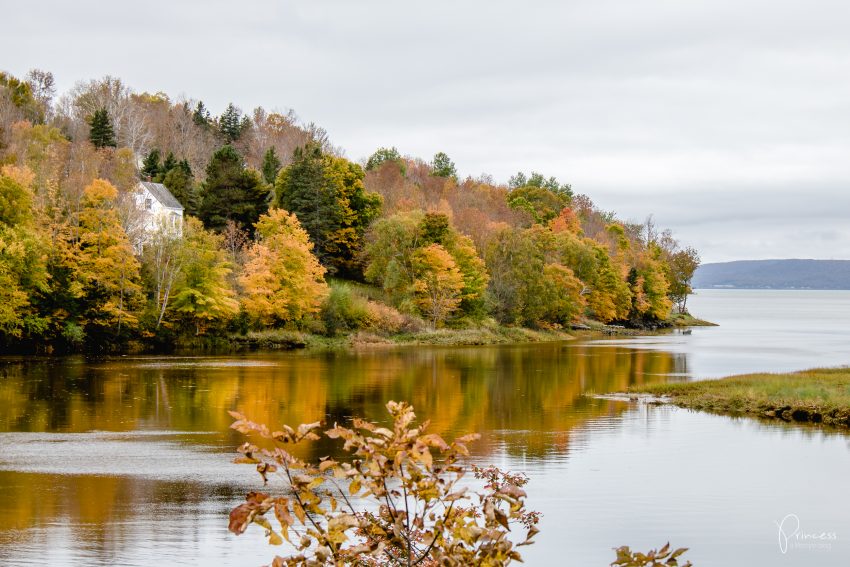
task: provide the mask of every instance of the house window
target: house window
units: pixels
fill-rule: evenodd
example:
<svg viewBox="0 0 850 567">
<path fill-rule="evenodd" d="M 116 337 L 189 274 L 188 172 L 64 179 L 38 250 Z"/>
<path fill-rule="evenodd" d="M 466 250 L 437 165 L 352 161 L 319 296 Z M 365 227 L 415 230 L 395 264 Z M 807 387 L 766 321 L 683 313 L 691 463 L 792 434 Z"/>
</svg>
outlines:
<svg viewBox="0 0 850 567">
<path fill-rule="evenodd" d="M 152 208 L 152 199 L 148 199 L 150 198 L 146 199 L 145 200 L 145 210 L 151 210 Z"/>
</svg>

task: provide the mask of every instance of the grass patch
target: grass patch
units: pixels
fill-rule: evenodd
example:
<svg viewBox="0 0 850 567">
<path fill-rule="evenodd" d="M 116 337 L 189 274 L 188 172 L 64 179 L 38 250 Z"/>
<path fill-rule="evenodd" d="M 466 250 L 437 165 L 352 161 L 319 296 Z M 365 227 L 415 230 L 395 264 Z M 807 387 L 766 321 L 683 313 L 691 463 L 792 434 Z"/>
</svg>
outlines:
<svg viewBox="0 0 850 567">
<path fill-rule="evenodd" d="M 675 327 L 709 326 L 718 326 L 718 324 L 697 318 L 688 313 L 672 313 L 667 322 Z"/>
<path fill-rule="evenodd" d="M 833 426 L 850 427 L 850 367 L 830 369 L 816 369 L 787 374 L 753 374 L 727 377 L 723 379 L 681 383 L 645 385 L 629 389 L 629 393 L 640 393 L 667 397 L 672 404 L 682 407 L 719 413 L 738 414 L 800 422 L 821 423 Z"/>
</svg>

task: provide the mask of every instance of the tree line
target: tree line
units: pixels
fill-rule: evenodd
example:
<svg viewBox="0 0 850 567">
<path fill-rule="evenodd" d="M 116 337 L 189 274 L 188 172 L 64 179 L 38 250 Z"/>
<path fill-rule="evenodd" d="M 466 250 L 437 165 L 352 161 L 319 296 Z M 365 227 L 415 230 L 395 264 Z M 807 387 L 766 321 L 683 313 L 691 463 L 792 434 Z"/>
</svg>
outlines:
<svg viewBox="0 0 850 567">
<path fill-rule="evenodd" d="M 699 255 L 691 248 L 682 248 L 668 231 L 658 231 L 651 219 L 641 224 L 624 222 L 552 176 L 519 173 L 501 185 L 488 176 L 461 179 L 450 156 L 439 151 L 430 162 L 401 154 L 395 147 L 381 148 L 358 164 L 346 158 L 319 126 L 302 123 L 293 112 L 269 112 L 259 107 L 248 115 L 232 104 L 219 116 L 213 116 L 201 100 L 174 100 L 162 93 L 135 93 L 114 76 L 80 83 L 57 99 L 52 74 L 34 69 L 22 80 L 0 72 L 0 343 L 7 349 L 111 350 L 131 344 L 168 345 L 185 336 L 224 336 L 256 329 L 292 328 L 327 334 L 360 329 L 383 332 L 499 324 L 561 329 L 589 317 L 607 324 L 654 325 L 667 319 L 675 304 L 683 311 Z M 182 234 L 163 226 L 151 232 L 134 198 L 140 180 L 163 183 L 186 209 Z"/>
</svg>

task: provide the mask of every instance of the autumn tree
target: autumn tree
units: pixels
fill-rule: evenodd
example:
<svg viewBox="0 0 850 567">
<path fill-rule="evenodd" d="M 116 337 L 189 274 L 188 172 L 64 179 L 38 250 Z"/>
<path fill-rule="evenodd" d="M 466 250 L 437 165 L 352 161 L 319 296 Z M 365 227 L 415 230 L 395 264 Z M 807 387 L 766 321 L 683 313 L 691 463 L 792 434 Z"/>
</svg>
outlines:
<svg viewBox="0 0 850 567">
<path fill-rule="evenodd" d="M 113 147 L 117 145 L 115 134 L 112 122 L 106 109 L 102 108 L 96 110 L 91 118 L 90 125 L 89 139 L 96 148 Z"/>
<path fill-rule="evenodd" d="M 202 334 L 211 326 L 225 322 L 237 314 L 239 309 L 239 304 L 229 278 L 232 266 L 223 247 L 223 236 L 204 229 L 197 219 L 189 217 L 184 221 L 183 234 L 177 260 L 180 264 L 180 270 L 174 283 L 173 296 L 170 307 L 176 315 L 179 321 L 193 330 L 196 335 Z"/>
<path fill-rule="evenodd" d="M 431 244 L 416 251 L 413 256 L 413 268 L 416 275 L 413 284 L 414 298 L 422 313 L 430 322 L 432 331 L 440 325 L 459 307 L 461 300 L 461 294 L 464 284 L 463 276 L 449 253 L 440 244 Z"/>
<path fill-rule="evenodd" d="M 37 336 L 45 330 L 47 319 L 37 311 L 33 303 L 39 296 L 49 293 L 49 283 L 46 262 L 48 248 L 45 236 L 36 226 L 32 208 L 33 199 L 31 186 L 34 176 L 30 170 L 5 165 L 0 172 L 0 340 L 28 336 Z"/>
<path fill-rule="evenodd" d="M 105 180 L 94 180 L 85 190 L 82 210 L 79 215 L 79 227 L 76 238 L 72 243 L 72 255 L 67 260 L 71 275 L 70 292 L 77 298 L 79 306 L 79 322 L 88 336 L 93 340 L 92 344 L 99 344 L 98 339 L 118 339 L 123 329 L 135 327 L 138 322 L 136 312 L 141 300 L 140 267 L 128 238 L 122 227 L 114 204 L 118 196 L 117 189 Z"/>
<path fill-rule="evenodd" d="M 228 220 L 233 220 L 245 229 L 251 229 L 268 207 L 269 187 L 265 184 L 257 171 L 245 168 L 241 156 L 232 146 L 226 145 L 214 153 L 206 170 L 206 178 L 201 189 L 199 216 L 205 227 L 215 230 L 223 229 Z"/>
<path fill-rule="evenodd" d="M 395 304 L 402 310 L 422 312 L 422 303 L 416 300 L 416 282 L 420 277 L 420 269 L 425 265 L 417 260 L 417 253 L 428 246 L 436 245 L 449 254 L 461 277 L 461 288 L 458 295 L 460 309 L 457 313 L 478 317 L 484 314 L 484 295 L 488 279 L 487 269 L 470 239 L 456 231 L 445 215 L 438 213 L 409 213 L 378 220 L 371 229 L 365 249 L 367 264 L 365 275 L 367 279 L 381 286 L 390 296 Z M 448 314 L 456 311 L 451 309 Z"/>
<path fill-rule="evenodd" d="M 249 248 L 243 274 L 240 280 L 243 290 L 242 307 L 252 320 L 261 325 L 279 325 L 289 323 L 299 323 L 307 316 L 317 313 L 328 291 L 324 278 L 325 270 L 312 253 L 313 246 L 306 231 L 302 228 L 296 216 L 281 209 L 274 209 L 262 216 L 257 224 L 258 241 Z"/>
<path fill-rule="evenodd" d="M 567 325 L 582 315 L 586 302 L 583 295 L 584 285 L 571 269 L 563 264 L 556 251 L 556 240 L 551 231 L 541 226 L 537 225 L 528 229 L 503 228 L 495 234 L 487 246 L 485 258 L 491 274 L 489 292 L 494 313 L 499 320 L 506 323 L 534 326 L 549 324 Z"/>
<path fill-rule="evenodd" d="M 310 144 L 294 151 L 292 163 L 279 174 L 275 186 L 278 205 L 295 214 L 315 245 L 316 254 L 329 271 L 355 277 L 359 272 L 358 255 L 366 228 L 380 214 L 381 200 L 378 195 L 366 192 L 363 183 L 364 173 L 361 167 L 343 158 L 324 153 L 318 144 Z"/>
</svg>

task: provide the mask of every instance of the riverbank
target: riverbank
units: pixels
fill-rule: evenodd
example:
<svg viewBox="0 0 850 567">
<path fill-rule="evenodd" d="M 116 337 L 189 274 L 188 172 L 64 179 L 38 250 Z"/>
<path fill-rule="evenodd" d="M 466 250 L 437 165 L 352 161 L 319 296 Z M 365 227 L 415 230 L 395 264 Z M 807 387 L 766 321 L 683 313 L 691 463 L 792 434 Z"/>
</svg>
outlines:
<svg viewBox="0 0 850 567">
<path fill-rule="evenodd" d="M 424 345 L 435 346 L 477 346 L 503 344 L 515 344 L 560 341 L 574 339 L 576 334 L 561 330 L 538 330 L 515 327 L 494 326 L 462 329 L 443 329 L 386 335 L 361 331 L 343 335 L 329 336 L 286 330 L 251 331 L 245 334 L 234 334 L 211 342 L 203 343 L 192 341 L 178 346 L 182 350 L 202 348 L 244 350 L 284 350 L 305 349 L 311 351 L 334 350 L 354 350 L 362 348 L 379 348 L 383 347 Z"/>
<path fill-rule="evenodd" d="M 819 423 L 840 427 L 850 427 L 850 367 L 827 369 L 817 369 L 785 374 L 753 374 L 733 376 L 721 379 L 682 383 L 655 384 L 630 388 L 627 393 L 655 396 L 654 402 L 669 403 L 681 407 L 709 412 L 757 417 L 807 423 Z"/>
</svg>

